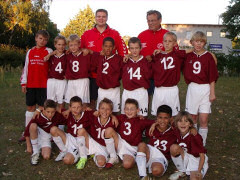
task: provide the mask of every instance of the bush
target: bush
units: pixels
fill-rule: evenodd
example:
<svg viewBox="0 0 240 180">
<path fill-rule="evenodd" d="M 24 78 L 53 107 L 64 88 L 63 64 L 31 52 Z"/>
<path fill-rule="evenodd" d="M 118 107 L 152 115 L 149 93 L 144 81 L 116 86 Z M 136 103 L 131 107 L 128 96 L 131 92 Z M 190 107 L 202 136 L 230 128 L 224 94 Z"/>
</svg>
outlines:
<svg viewBox="0 0 240 180">
<path fill-rule="evenodd" d="M 15 68 L 20 66 L 24 64 L 25 60 L 26 51 L 22 49 L 17 48 L 13 46 L 6 45 L 0 44 L 0 66 L 5 70 L 7 70 L 9 68 L 11 69 L 12 67 Z"/>
</svg>

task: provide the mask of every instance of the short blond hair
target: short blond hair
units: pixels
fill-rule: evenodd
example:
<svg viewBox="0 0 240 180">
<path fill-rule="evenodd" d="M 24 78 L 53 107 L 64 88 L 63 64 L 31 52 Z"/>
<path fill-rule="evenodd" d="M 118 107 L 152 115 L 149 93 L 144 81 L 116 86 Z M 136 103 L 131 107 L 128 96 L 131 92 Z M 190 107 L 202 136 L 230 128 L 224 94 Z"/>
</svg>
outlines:
<svg viewBox="0 0 240 180">
<path fill-rule="evenodd" d="M 60 35 L 56 36 L 54 40 L 54 44 L 57 44 L 58 40 L 64 40 L 65 44 L 67 43 L 66 38 L 64 36 Z"/>
<path fill-rule="evenodd" d="M 70 44 L 68 43 L 74 41 L 78 41 L 79 44 L 80 42 L 80 38 L 77 34 L 73 34 L 69 36 L 67 40 L 68 44 Z"/>
<path fill-rule="evenodd" d="M 198 31 L 194 33 L 190 41 L 192 43 L 194 41 L 203 41 L 206 45 L 207 41 L 207 37 L 206 34 L 201 31 Z"/>
<path fill-rule="evenodd" d="M 169 35 L 170 37 L 171 35 L 173 39 L 176 43 L 177 41 L 177 37 L 175 33 L 171 32 L 166 32 L 163 37 L 164 40 L 165 38 L 165 37 Z"/>
</svg>

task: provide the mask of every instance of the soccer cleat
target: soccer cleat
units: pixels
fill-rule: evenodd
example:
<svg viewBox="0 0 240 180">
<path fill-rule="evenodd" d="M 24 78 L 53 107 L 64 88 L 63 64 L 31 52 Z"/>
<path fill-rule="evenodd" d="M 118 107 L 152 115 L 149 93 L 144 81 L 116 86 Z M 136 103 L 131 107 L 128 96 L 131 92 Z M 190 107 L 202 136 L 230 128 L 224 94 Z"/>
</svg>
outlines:
<svg viewBox="0 0 240 180">
<path fill-rule="evenodd" d="M 65 158 L 66 152 L 61 151 L 57 157 L 56 157 L 55 161 L 57 162 L 63 160 L 64 156 Z"/>
<path fill-rule="evenodd" d="M 110 157 L 108 161 L 105 166 L 106 168 L 110 168 L 114 166 L 113 165 L 119 162 L 119 160 L 117 156 L 115 157 Z"/>
<path fill-rule="evenodd" d="M 18 140 L 20 143 L 26 141 L 26 138 L 23 136 L 21 136 Z"/>
<path fill-rule="evenodd" d="M 38 163 L 39 158 L 40 154 L 38 153 L 36 153 L 32 155 L 31 158 L 31 164 L 33 165 L 37 165 Z"/>
<path fill-rule="evenodd" d="M 84 168 L 87 161 L 87 158 L 80 158 L 79 162 L 76 164 L 78 170 L 79 169 L 83 169 Z"/>
<path fill-rule="evenodd" d="M 185 173 L 180 171 L 176 171 L 176 172 L 170 175 L 169 180 L 177 180 L 181 177 L 183 177 L 187 175 Z"/>
</svg>

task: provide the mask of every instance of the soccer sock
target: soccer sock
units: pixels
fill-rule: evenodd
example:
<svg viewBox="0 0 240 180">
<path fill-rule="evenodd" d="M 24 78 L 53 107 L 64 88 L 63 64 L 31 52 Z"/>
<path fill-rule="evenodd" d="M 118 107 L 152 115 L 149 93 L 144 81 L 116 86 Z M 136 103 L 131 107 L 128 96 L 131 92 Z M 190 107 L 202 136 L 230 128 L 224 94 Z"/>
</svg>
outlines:
<svg viewBox="0 0 240 180">
<path fill-rule="evenodd" d="M 27 127 L 27 126 L 31 120 L 34 114 L 34 112 L 26 111 L 25 116 L 25 127 Z"/>
<path fill-rule="evenodd" d="M 65 152 L 67 151 L 67 149 L 64 144 L 60 136 L 56 136 L 58 137 L 53 137 L 53 140 L 60 150 L 60 151 Z"/>
<path fill-rule="evenodd" d="M 172 160 L 174 163 L 177 169 L 182 172 L 185 172 L 184 167 L 184 160 L 183 160 L 181 155 L 180 155 L 176 157 L 171 156 Z"/>
<path fill-rule="evenodd" d="M 80 157 L 83 158 L 87 158 L 86 146 L 85 145 L 85 137 L 83 136 L 78 136 L 77 139 L 77 144 L 79 149 Z"/>
<path fill-rule="evenodd" d="M 206 145 L 206 141 L 208 132 L 208 127 L 203 127 L 205 128 L 201 127 L 199 129 L 199 134 L 202 136 L 203 140 L 203 145 L 205 146 Z"/>
<path fill-rule="evenodd" d="M 142 152 L 137 152 L 136 159 L 137 166 L 138 168 L 138 172 L 140 177 L 144 177 L 147 176 L 146 169 L 146 154 Z"/>
<path fill-rule="evenodd" d="M 112 138 L 108 138 L 110 139 L 104 139 L 105 141 L 106 146 L 107 150 L 110 155 L 110 157 L 114 157 L 113 158 L 117 157 L 116 151 L 115 148 L 114 139 Z"/>
<path fill-rule="evenodd" d="M 198 126 L 196 122 L 196 124 L 194 123 L 193 127 L 197 129 L 198 129 Z"/>
<path fill-rule="evenodd" d="M 39 153 L 38 139 L 34 139 L 34 140 L 31 139 L 32 148 L 33 150 L 33 154 Z"/>
</svg>

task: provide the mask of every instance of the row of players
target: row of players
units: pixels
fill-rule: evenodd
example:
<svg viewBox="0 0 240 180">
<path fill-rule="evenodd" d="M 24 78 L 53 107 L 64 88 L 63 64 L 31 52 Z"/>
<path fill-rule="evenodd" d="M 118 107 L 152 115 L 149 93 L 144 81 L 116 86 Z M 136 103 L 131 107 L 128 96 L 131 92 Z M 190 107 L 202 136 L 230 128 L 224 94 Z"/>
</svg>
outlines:
<svg viewBox="0 0 240 180">
<path fill-rule="evenodd" d="M 193 125 L 193 121 L 190 114 L 184 111 L 178 113 L 173 122 L 172 109 L 167 105 L 162 105 L 158 107 L 156 115 L 156 120 L 141 119 L 138 115 L 139 109 L 138 102 L 134 99 L 128 99 L 125 101 L 124 114 L 116 116 L 112 115 L 113 107 L 113 102 L 105 97 L 100 103 L 98 111 L 84 110 L 81 98 L 75 96 L 70 99 L 70 107 L 66 118 L 60 113 L 56 111 L 56 103 L 52 100 L 46 100 L 44 104 L 44 108 L 39 116 L 31 120 L 26 129 L 24 134 L 27 140 L 27 151 L 32 153 L 31 162 L 34 165 L 38 163 L 41 147 L 41 153 L 44 159 L 49 159 L 51 154 L 51 138 L 60 150 L 60 152 L 55 161 L 59 161 L 63 160 L 64 164 L 73 164 L 77 162 L 77 169 L 83 169 L 87 161 L 87 155 L 92 155 L 97 166 L 101 168 L 105 167 L 108 168 L 119 162 L 118 157 L 122 160 L 123 166 L 126 169 L 132 168 L 136 162 L 140 178 L 147 179 L 147 170 L 155 176 L 162 176 L 168 168 L 168 160 L 172 159 L 178 171 L 169 177 L 171 179 L 177 179 L 181 176 L 190 175 L 190 179 L 202 179 L 206 173 L 208 168 L 208 158 L 206 155 L 206 150 L 203 145 L 202 137 L 197 132 Z M 142 141 L 142 134 L 145 129 L 149 140 L 148 144 Z M 58 125 L 66 125 L 67 133 L 58 128 Z"/>
</svg>

